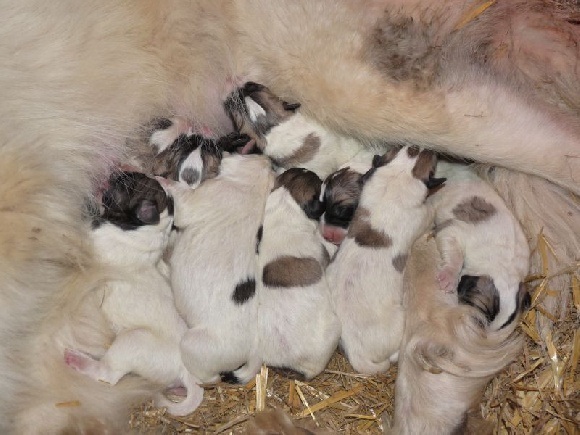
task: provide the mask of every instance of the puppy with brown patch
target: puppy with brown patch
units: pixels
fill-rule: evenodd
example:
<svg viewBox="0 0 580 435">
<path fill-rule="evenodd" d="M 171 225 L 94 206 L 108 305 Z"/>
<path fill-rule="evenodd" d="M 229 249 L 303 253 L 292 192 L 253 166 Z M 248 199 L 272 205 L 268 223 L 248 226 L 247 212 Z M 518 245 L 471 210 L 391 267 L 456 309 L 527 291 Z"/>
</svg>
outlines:
<svg viewBox="0 0 580 435">
<path fill-rule="evenodd" d="M 261 241 L 258 246 L 258 256 L 262 279 L 258 281 L 258 323 L 260 338 L 260 349 L 263 360 L 268 365 L 290 370 L 303 379 L 311 379 L 323 370 L 338 344 L 340 333 L 340 323 L 332 307 L 325 271 L 330 258 L 318 229 L 318 219 L 322 212 L 322 205 L 319 199 L 322 182 L 314 172 L 300 168 L 292 168 L 277 177 L 274 189 L 267 198 Z"/>
<path fill-rule="evenodd" d="M 527 240 L 519 223 L 493 188 L 479 177 L 467 165 L 441 162 L 437 169 L 437 176 L 448 178 L 445 188 L 438 194 L 429 199 L 435 210 L 435 238 L 441 254 L 442 260 L 437 276 L 441 288 L 450 292 L 455 292 L 463 275 L 458 294 L 466 304 L 476 304 L 476 298 L 483 296 L 475 292 L 473 282 L 469 277 L 485 275 L 491 277 L 492 282 L 483 289 L 490 294 L 484 297 L 496 300 L 493 310 L 487 313 L 487 319 L 492 330 L 500 329 L 512 321 L 519 309 L 517 301 L 521 283 L 528 273 L 530 252 Z"/>
<path fill-rule="evenodd" d="M 337 171 L 331 174 L 324 180 L 321 191 L 321 200 L 324 204 L 325 210 L 320 219 L 320 231 L 326 241 L 336 245 L 340 245 L 346 235 L 348 227 L 353 217 L 359 201 L 363 185 L 363 175 L 372 167 L 373 153 L 367 150 L 362 150 L 346 163 Z"/>
<path fill-rule="evenodd" d="M 481 299 L 479 309 L 469 305 L 459 304 L 455 294 L 443 292 L 435 278 L 441 259 L 436 242 L 428 234 L 417 240 L 411 251 L 404 275 L 404 307 L 407 313 L 404 333 L 399 352 L 398 373 L 396 382 L 394 426 L 387 433 L 398 434 L 418 434 L 483 433 L 469 430 L 472 420 L 470 411 L 480 414 L 477 408 L 487 382 L 516 358 L 521 349 L 522 337 L 515 330 L 522 313 L 529 304 L 529 296 L 523 287 L 518 293 L 519 307 L 514 322 L 496 332 L 488 327 L 484 311 L 493 310 L 493 300 Z M 489 285 L 491 280 L 488 276 L 474 277 L 474 284 L 480 294 L 486 294 L 481 288 Z"/>
<path fill-rule="evenodd" d="M 435 154 L 426 150 L 421 151 L 416 147 L 393 147 L 388 153 L 373 159 L 373 167 L 366 175 L 359 206 L 349 227 L 346 239 L 342 242 L 334 260 L 327 269 L 327 275 L 336 312 L 342 324 L 341 345 L 354 369 L 361 373 L 370 374 L 385 371 L 396 358 L 402 334 L 405 314 L 402 305 L 403 274 L 409 250 L 414 240 L 427 230 L 432 221 L 432 214 L 425 200 L 430 190 L 440 186 L 444 179 L 432 179 L 437 161 Z"/>
<path fill-rule="evenodd" d="M 242 149 L 243 153 L 252 151 L 252 145 L 269 157 L 278 168 L 285 169 L 296 167 L 306 168 L 316 173 L 320 178 L 324 178 L 336 170 L 364 147 L 359 141 L 335 133 L 299 112 L 300 104 L 283 101 L 268 88 L 260 84 L 249 82 L 229 96 L 225 103 L 225 108 L 237 131 L 250 137 L 253 143 Z"/>
<path fill-rule="evenodd" d="M 234 154 L 223 157 L 219 173 L 215 178 L 207 180 L 196 189 L 192 189 L 182 183 L 165 183 L 164 187 L 175 200 L 175 215 L 174 224 L 178 230 L 174 248 L 170 258 L 171 280 L 177 308 L 184 318 L 189 329 L 185 334 L 181 344 L 184 363 L 191 373 L 204 382 L 215 382 L 221 379 L 245 383 L 255 375 L 261 366 L 261 360 L 255 356 L 257 333 L 257 317 L 256 282 L 257 268 L 256 247 L 258 231 L 263 220 L 265 203 L 274 182 L 270 161 L 264 156 L 245 156 Z"/>
<path fill-rule="evenodd" d="M 109 188 L 103 195 L 102 205 L 103 211 L 95 221 L 92 236 L 97 254 L 103 263 L 117 269 L 123 278 L 109 280 L 98 290 L 101 295 L 101 309 L 117 335 L 105 353 L 97 358 L 79 349 L 67 348 L 63 356 L 67 365 L 94 380 L 114 385 L 128 373 L 138 374 L 151 381 L 168 387 L 181 386 L 187 388 L 186 398 L 177 404 L 159 394 L 157 406 L 167 406 L 169 413 L 176 415 L 186 415 L 194 411 L 203 400 L 203 391 L 197 379 L 187 371 L 182 362 L 179 345 L 187 326 L 176 310 L 174 300 L 162 255 L 167 245 L 173 221 L 173 205 L 157 181 L 143 174 L 131 172 L 112 177 Z"/>
</svg>

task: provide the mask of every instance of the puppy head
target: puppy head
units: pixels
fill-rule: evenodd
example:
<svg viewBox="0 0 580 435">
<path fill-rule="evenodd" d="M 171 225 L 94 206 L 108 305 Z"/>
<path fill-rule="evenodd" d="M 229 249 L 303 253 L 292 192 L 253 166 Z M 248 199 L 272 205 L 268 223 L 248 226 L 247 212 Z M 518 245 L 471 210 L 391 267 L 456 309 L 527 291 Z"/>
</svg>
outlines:
<svg viewBox="0 0 580 435">
<path fill-rule="evenodd" d="M 486 275 L 480 276 L 462 275 L 457 290 L 459 303 L 471 306 L 477 309 L 484 316 L 488 323 L 492 322 L 498 314 L 500 307 L 500 298 L 499 293 L 491 277 Z"/>
<path fill-rule="evenodd" d="M 346 235 L 349 226 L 358 205 L 363 185 L 363 175 L 348 168 L 343 168 L 328 176 L 324 182 L 322 188 L 322 200 L 325 207 L 325 211 L 321 217 L 320 230 L 324 238 L 330 242 L 339 245 Z"/>
<path fill-rule="evenodd" d="M 264 86 L 253 82 L 247 82 L 241 89 L 236 91 L 230 95 L 224 104 L 225 109 L 232 122 L 234 127 L 239 133 L 247 135 L 252 139 L 260 150 L 264 150 L 266 146 L 265 135 L 273 128 L 279 125 L 293 116 L 301 105 L 298 103 L 289 103 L 281 99 Z"/>
<path fill-rule="evenodd" d="M 379 169 L 387 166 L 395 168 L 402 173 L 410 173 L 414 179 L 421 181 L 427 188 L 427 196 L 436 193 L 443 185 L 446 180 L 445 178 L 434 178 L 437 162 L 437 155 L 432 150 L 421 150 L 416 146 L 405 146 L 398 144 L 390 145 L 390 149 L 383 155 L 375 155 L 372 164 L 372 168 L 363 176 L 363 182 L 365 182 Z"/>
<path fill-rule="evenodd" d="M 322 183 L 320 179 L 314 172 L 301 168 L 292 168 L 287 170 L 276 178 L 273 191 L 282 186 L 289 191 L 295 201 L 302 209 L 310 219 L 318 220 L 324 211 L 323 203 L 320 200 L 320 195 Z"/>
<path fill-rule="evenodd" d="M 108 188 L 103 192 L 101 212 L 99 217 L 94 223 L 95 228 L 104 222 L 108 222 L 124 230 L 134 230 L 144 226 L 155 225 L 160 222 L 161 214 L 167 210 L 168 215 L 173 215 L 173 201 L 166 194 L 158 181 L 138 172 L 123 172 L 123 173 L 111 175 Z"/>
</svg>

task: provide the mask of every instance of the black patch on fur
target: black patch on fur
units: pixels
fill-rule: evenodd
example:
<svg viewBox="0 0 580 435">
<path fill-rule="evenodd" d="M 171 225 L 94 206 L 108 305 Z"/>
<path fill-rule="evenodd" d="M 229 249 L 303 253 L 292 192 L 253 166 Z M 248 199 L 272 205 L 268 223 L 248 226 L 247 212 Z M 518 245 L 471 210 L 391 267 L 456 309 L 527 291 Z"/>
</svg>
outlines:
<svg viewBox="0 0 580 435">
<path fill-rule="evenodd" d="M 254 278 L 247 278 L 246 280 L 241 282 L 237 284 L 234 291 L 232 295 L 232 300 L 238 305 L 244 304 L 246 302 L 255 295 L 256 284 Z"/>
<path fill-rule="evenodd" d="M 471 306 L 479 310 L 486 318 L 488 322 L 492 322 L 495 318 L 500 308 L 500 302 L 499 293 L 492 279 L 487 276 L 480 276 L 462 275 L 457 290 L 459 303 Z"/>
<path fill-rule="evenodd" d="M 256 235 L 256 254 L 258 254 L 260 245 L 263 235 L 263 225 L 260 225 Z"/>
<path fill-rule="evenodd" d="M 336 226 L 345 229 L 349 226 L 357 209 L 363 186 L 363 176 L 360 174 L 347 168 L 344 168 L 328 176 L 325 182 L 326 186 L 324 193 L 325 222 L 330 225 Z"/>
<path fill-rule="evenodd" d="M 170 119 L 166 118 L 155 118 L 151 123 L 151 130 L 154 131 L 161 130 L 165 130 L 169 128 L 173 125 L 173 123 Z"/>
<path fill-rule="evenodd" d="M 518 292 L 516 298 L 516 307 L 509 317 L 506 321 L 499 329 L 502 329 L 512 323 L 516 318 L 518 314 L 527 311 L 531 305 L 531 297 L 524 283 L 521 283 L 519 287 Z"/>
<path fill-rule="evenodd" d="M 219 374 L 222 382 L 232 384 L 239 384 L 240 380 L 236 377 L 233 371 L 227 371 L 225 372 L 220 372 Z"/>
<path fill-rule="evenodd" d="M 247 135 L 234 132 L 219 138 L 217 142 L 217 147 L 223 151 L 233 153 L 238 151 L 238 149 L 242 148 L 252 139 Z M 262 151 L 256 150 L 260 153 Z"/>
<path fill-rule="evenodd" d="M 125 172 L 120 174 L 114 174 L 109 181 L 109 187 L 103 194 L 102 202 L 104 210 L 99 219 L 113 224 L 124 230 L 133 230 L 145 225 L 157 224 L 163 211 L 167 209 L 172 211 L 173 205 L 157 180 L 137 172 Z"/>
</svg>

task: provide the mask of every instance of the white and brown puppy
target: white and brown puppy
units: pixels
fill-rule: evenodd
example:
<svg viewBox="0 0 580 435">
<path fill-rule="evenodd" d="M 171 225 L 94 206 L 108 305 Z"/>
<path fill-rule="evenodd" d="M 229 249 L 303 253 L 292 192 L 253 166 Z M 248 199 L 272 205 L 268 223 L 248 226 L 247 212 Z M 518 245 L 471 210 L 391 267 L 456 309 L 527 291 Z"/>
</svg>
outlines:
<svg viewBox="0 0 580 435">
<path fill-rule="evenodd" d="M 431 225 L 432 215 L 425 201 L 430 189 L 439 186 L 444 180 L 432 179 L 437 160 L 434 153 L 414 147 L 395 147 L 382 156 L 377 156 L 373 161 L 373 168 L 367 173 L 358 208 L 349 227 L 346 239 L 342 243 L 333 262 L 328 267 L 327 274 L 336 311 L 342 324 L 341 345 L 354 369 L 362 373 L 371 374 L 387 370 L 396 359 L 404 324 L 404 311 L 402 305 L 403 273 L 408 253 L 413 242 Z"/>
<path fill-rule="evenodd" d="M 325 210 L 320 219 L 320 231 L 326 241 L 338 245 L 342 243 L 359 202 L 363 184 L 363 176 L 372 167 L 373 153 L 368 150 L 362 150 L 342 166 L 339 170 L 329 175 L 322 184 L 321 195 Z"/>
<path fill-rule="evenodd" d="M 253 142 L 247 147 L 242 148 L 242 152 L 250 152 L 252 145 L 269 157 L 278 168 L 287 169 L 293 167 L 302 167 L 315 172 L 320 178 L 324 178 L 336 170 L 364 147 L 359 141 L 335 133 L 324 127 L 313 119 L 305 116 L 298 111 L 300 104 L 285 102 L 262 84 L 248 82 L 240 89 L 231 94 L 225 102 L 225 108 L 237 131 L 252 138 Z"/>
<path fill-rule="evenodd" d="M 258 246 L 258 254 L 261 276 L 257 290 L 259 303 L 258 320 L 261 350 L 264 363 L 276 367 L 289 370 L 302 379 L 311 379 L 322 371 L 336 348 L 340 335 L 340 323 L 332 307 L 325 271 L 330 258 L 318 229 L 318 220 L 322 212 L 322 204 L 319 199 L 322 181 L 314 172 L 301 168 L 292 168 L 277 177 L 275 185 L 267 200 L 261 240 Z"/>
<path fill-rule="evenodd" d="M 441 260 L 435 241 L 428 234 L 418 239 L 411 250 L 404 277 L 404 305 L 407 312 L 404 335 L 400 346 L 395 396 L 395 415 L 393 428 L 387 432 L 395 434 L 436 434 L 465 433 L 469 425 L 467 413 L 477 407 L 486 384 L 496 374 L 508 365 L 521 351 L 522 337 L 514 330 L 519 322 L 515 321 L 503 329 L 494 332 L 487 327 L 487 312 L 494 309 L 493 294 L 487 290 L 493 284 L 488 276 L 472 277 L 480 296 L 479 307 L 459 304 L 456 294 L 442 292 L 435 277 Z M 515 320 L 519 320 L 522 312 L 529 305 L 529 296 L 523 286 L 518 293 L 519 307 Z"/>
<path fill-rule="evenodd" d="M 234 154 L 223 157 L 218 176 L 203 183 L 195 190 L 182 183 L 165 183 L 164 187 L 173 196 L 175 203 L 175 215 L 174 224 L 179 231 L 170 260 L 172 285 L 177 307 L 189 327 L 181 343 L 183 359 L 187 368 L 203 382 L 216 382 L 222 376 L 227 380 L 246 382 L 251 379 L 260 368 L 261 362 L 253 352 L 256 348 L 257 332 L 257 303 L 255 295 L 257 266 L 256 249 L 258 231 L 263 220 L 265 202 L 274 182 L 270 161 L 264 156 L 245 156 Z"/>
<path fill-rule="evenodd" d="M 435 210 L 435 227 L 436 239 L 442 259 L 437 276 L 441 289 L 455 293 L 462 275 L 466 276 L 460 286 L 461 296 L 466 304 L 476 295 L 471 285 L 472 281 L 467 277 L 486 275 L 492 278 L 492 286 L 498 306 L 488 316 L 491 330 L 495 330 L 506 326 L 509 322 L 513 321 L 518 310 L 518 297 L 520 284 L 528 273 L 530 252 L 527 240 L 519 223 L 493 188 L 474 173 L 468 166 L 460 164 L 441 162 L 437 169 L 437 176 L 447 178 L 446 187 L 438 194 L 429 199 Z"/>
<path fill-rule="evenodd" d="M 167 244 L 173 221 L 173 205 L 157 181 L 141 173 L 131 172 L 113 177 L 102 199 L 102 212 L 96 220 L 91 234 L 97 255 L 103 264 L 116 268 L 122 278 L 106 282 L 98 291 L 102 295 L 101 308 L 117 336 L 105 353 L 98 358 L 91 356 L 80 349 L 65 349 L 64 359 L 67 365 L 95 380 L 114 385 L 128 373 L 138 374 L 153 382 L 169 387 L 180 386 L 187 388 L 187 395 L 183 401 L 175 403 L 160 395 L 157 401 L 158 406 L 167 406 L 169 413 L 176 415 L 186 415 L 194 411 L 203 400 L 203 389 L 198 385 L 199 381 L 189 373 L 183 364 L 179 346 L 187 326 L 176 310 L 167 272 L 167 266 L 161 258 Z"/>
</svg>

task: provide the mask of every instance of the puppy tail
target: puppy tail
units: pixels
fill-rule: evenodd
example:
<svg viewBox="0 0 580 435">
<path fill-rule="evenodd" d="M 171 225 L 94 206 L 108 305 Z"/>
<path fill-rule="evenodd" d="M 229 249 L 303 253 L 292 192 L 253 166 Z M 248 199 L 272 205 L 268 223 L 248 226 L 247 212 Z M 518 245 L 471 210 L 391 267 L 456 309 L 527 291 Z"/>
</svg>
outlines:
<svg viewBox="0 0 580 435">
<path fill-rule="evenodd" d="M 545 309 L 557 317 L 565 318 L 571 291 L 571 273 L 559 273 L 570 267 L 577 267 L 580 257 L 580 198 L 572 193 L 542 178 L 498 167 L 478 165 L 478 173 L 495 188 L 520 222 L 532 248 L 531 263 L 530 273 L 544 275 L 546 265 L 551 288 L 560 290 L 556 296 L 546 295 L 542 302 Z M 539 325 L 541 332 L 550 326 L 550 322 L 545 316 L 539 316 Z M 542 246 L 548 245 L 548 255 L 542 257 Z"/>
</svg>

